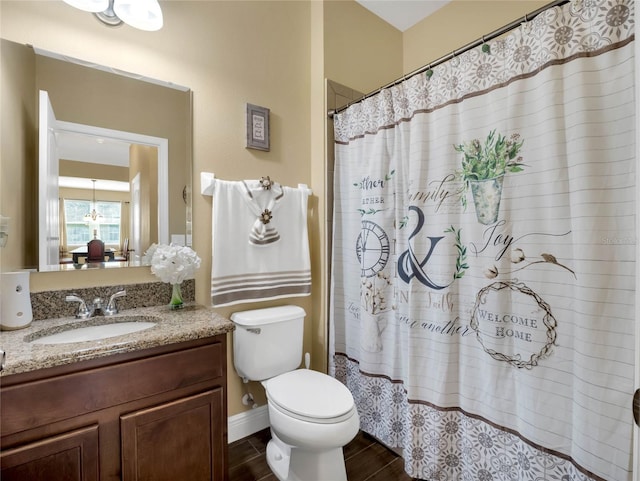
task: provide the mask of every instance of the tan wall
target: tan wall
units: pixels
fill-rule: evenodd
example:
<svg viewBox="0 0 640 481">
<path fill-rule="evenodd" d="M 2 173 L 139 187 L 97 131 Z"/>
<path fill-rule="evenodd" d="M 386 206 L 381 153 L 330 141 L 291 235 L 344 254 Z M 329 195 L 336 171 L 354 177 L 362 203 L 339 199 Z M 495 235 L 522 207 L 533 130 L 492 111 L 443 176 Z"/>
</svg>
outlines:
<svg viewBox="0 0 640 481">
<path fill-rule="evenodd" d="M 129 168 L 103 164 L 96 164 L 88 162 L 76 161 L 61 159 L 59 161 L 59 176 L 102 179 L 125 182 L 129 183 Z"/>
<path fill-rule="evenodd" d="M 405 31 L 403 35 L 403 67 L 404 73 L 409 73 L 462 47 L 541 7 L 549 3 L 549 0 L 496 0 L 492 1 L 478 0 L 453 0 L 422 21 Z"/>
<path fill-rule="evenodd" d="M 157 188 L 158 170 L 158 149 L 155 147 L 136 145 L 130 145 L 130 158 L 129 181 L 133 180 L 139 173 L 140 187 L 140 243 L 141 249 L 144 253 L 153 243 L 158 243 L 158 223 L 154 220 L 158 218 L 158 192 Z"/>
<path fill-rule="evenodd" d="M 24 268 L 37 253 L 37 223 L 24 223 L 21 219 L 37 217 L 37 201 L 32 194 L 37 183 L 34 167 L 27 159 L 35 158 L 37 139 L 35 131 L 29 127 L 34 125 L 35 111 L 35 62 L 32 56 L 26 55 L 24 50 L 8 44 L 3 45 L 0 58 L 0 97 L 2 101 L 0 112 L 0 162 L 2 166 L 0 170 L 0 215 L 10 218 L 8 245 L 0 249 L 0 266 L 4 272 Z"/>
<path fill-rule="evenodd" d="M 76 199 L 83 200 L 93 200 L 93 190 L 72 188 L 59 188 L 59 194 L 60 198 Z M 125 192 L 112 191 L 96 190 L 96 201 L 104 201 L 121 202 L 129 200 L 129 194 Z"/>
<path fill-rule="evenodd" d="M 0 29 L 3 38 L 124 70 L 189 86 L 193 89 L 194 143 L 193 246 L 203 260 L 196 279 L 196 300 L 208 306 L 211 265 L 211 198 L 199 194 L 199 172 L 213 172 L 221 179 L 241 179 L 267 175 L 286 185 L 308 184 L 317 192 L 310 178 L 310 40 L 309 36 L 310 2 L 269 1 L 161 2 L 166 25 L 158 32 L 142 32 L 126 26 L 112 30 L 99 24 L 91 15 L 72 8 L 62 2 L 34 2 L 21 0 L 0 2 Z M 147 267 L 125 270 L 105 270 L 82 273 L 36 273 L 30 278 L 33 291 L 128 282 L 156 281 Z M 271 152 L 245 149 L 245 106 L 247 102 L 271 108 Z M 229 415 L 246 409 L 240 401 L 245 388 L 233 370 L 229 356 Z M 311 315 L 307 319 L 305 350 L 311 350 Z M 311 298 L 299 298 L 294 301 L 311 313 Z M 219 310 L 223 314 L 259 305 L 252 304 Z M 262 387 L 250 385 L 260 403 Z M 3 173 L 6 161 L 3 154 Z"/>
<path fill-rule="evenodd" d="M 323 2 L 311 2 L 310 17 L 310 113 L 309 124 L 311 133 L 309 146 L 310 156 L 310 173 L 311 185 L 314 190 L 314 196 L 310 198 L 312 219 L 309 225 L 310 249 L 313 254 L 311 261 L 312 277 L 312 310 L 309 314 L 311 321 L 309 332 L 311 349 L 311 363 L 314 368 L 326 372 L 327 368 L 327 317 L 326 302 L 328 289 L 326 271 L 327 262 L 325 244 L 325 214 L 323 206 L 326 201 L 325 132 L 326 109 L 324 99 L 324 7 Z"/>
<path fill-rule="evenodd" d="M 325 1 L 324 6 L 324 41 L 325 77 L 339 83 L 363 92 L 370 92 L 401 76 L 403 72 L 402 55 L 402 33 L 354 1 L 338 0 L 340 1 Z"/>
</svg>

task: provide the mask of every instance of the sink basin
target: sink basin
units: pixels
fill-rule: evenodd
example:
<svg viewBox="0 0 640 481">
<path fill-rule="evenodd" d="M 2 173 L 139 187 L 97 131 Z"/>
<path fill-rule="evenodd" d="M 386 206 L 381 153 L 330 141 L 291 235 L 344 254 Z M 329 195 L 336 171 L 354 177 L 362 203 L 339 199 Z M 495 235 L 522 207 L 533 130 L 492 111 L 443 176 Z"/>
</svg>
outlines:
<svg viewBox="0 0 640 481">
<path fill-rule="evenodd" d="M 44 336 L 36 334 L 35 339 L 30 340 L 31 344 L 56 344 L 82 342 L 99 340 L 133 333 L 148 329 L 155 326 L 157 322 L 152 322 L 141 316 L 138 318 L 121 318 L 102 322 L 109 322 L 98 325 L 91 325 L 92 321 L 88 321 L 80 323 L 75 323 L 71 327 L 61 331 L 59 329 L 55 332 Z"/>
</svg>

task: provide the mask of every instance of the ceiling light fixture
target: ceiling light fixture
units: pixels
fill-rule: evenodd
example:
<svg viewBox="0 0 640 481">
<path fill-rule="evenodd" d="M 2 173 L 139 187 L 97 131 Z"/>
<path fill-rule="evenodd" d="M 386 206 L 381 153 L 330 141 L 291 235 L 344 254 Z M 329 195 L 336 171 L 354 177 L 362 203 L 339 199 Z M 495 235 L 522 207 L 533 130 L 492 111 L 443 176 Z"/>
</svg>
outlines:
<svg viewBox="0 0 640 481">
<path fill-rule="evenodd" d="M 80 9 L 84 11 L 93 13 L 100 12 L 106 10 L 109 6 L 109 0 L 64 0 L 64 2 L 76 8 Z"/>
<path fill-rule="evenodd" d="M 93 183 L 93 206 L 91 212 L 84 215 L 83 218 L 84 222 L 99 222 L 103 219 L 103 215 L 96 211 L 96 206 L 95 187 L 96 181 L 95 179 L 91 179 Z"/>
<path fill-rule="evenodd" d="M 159 4 L 157 0 L 62 0 L 66 3 L 76 8 L 93 13 L 103 24 L 113 27 L 121 25 L 123 22 L 135 28 L 147 31 L 156 31 L 163 27 L 163 15 Z"/>
</svg>

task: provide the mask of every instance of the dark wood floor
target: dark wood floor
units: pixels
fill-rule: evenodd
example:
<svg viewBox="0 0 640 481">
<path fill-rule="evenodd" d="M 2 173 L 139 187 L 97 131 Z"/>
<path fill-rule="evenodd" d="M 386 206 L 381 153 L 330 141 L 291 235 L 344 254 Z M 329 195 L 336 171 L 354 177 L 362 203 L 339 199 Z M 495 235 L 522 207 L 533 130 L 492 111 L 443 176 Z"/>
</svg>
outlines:
<svg viewBox="0 0 640 481">
<path fill-rule="evenodd" d="M 344 447 L 344 454 L 348 481 L 412 481 L 411 477 L 406 474 L 403 469 L 403 460 L 392 451 L 383 446 L 366 433 L 360 432 L 349 444 Z M 265 455 L 266 445 L 270 437 L 269 428 L 229 444 L 229 481 L 278 481 L 268 466 Z"/>
</svg>

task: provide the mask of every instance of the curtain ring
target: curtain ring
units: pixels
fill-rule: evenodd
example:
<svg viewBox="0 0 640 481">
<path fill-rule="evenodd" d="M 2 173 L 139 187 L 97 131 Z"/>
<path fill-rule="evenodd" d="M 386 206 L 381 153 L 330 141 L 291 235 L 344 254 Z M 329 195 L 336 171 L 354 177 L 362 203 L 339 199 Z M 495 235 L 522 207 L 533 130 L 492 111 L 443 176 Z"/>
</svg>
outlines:
<svg viewBox="0 0 640 481">
<path fill-rule="evenodd" d="M 528 19 L 528 15 L 526 12 L 524 16 L 524 20 L 521 24 L 521 28 L 524 30 L 522 31 L 527 33 L 529 32 L 531 27 L 528 24 L 529 20 Z"/>
<path fill-rule="evenodd" d="M 451 59 L 450 59 L 452 67 L 457 68 L 459 64 L 459 62 L 457 58 L 456 59 L 457 52 L 458 51 L 454 49 L 451 54 Z"/>
<path fill-rule="evenodd" d="M 429 63 L 428 68 L 425 73 L 425 74 L 428 80 L 429 79 L 431 78 L 433 74 L 433 70 L 431 68 L 431 63 L 430 65 Z"/>
<path fill-rule="evenodd" d="M 490 47 L 485 41 L 485 37 L 483 34 L 482 39 L 482 47 L 481 49 L 483 53 L 489 54 L 490 52 Z"/>
</svg>

